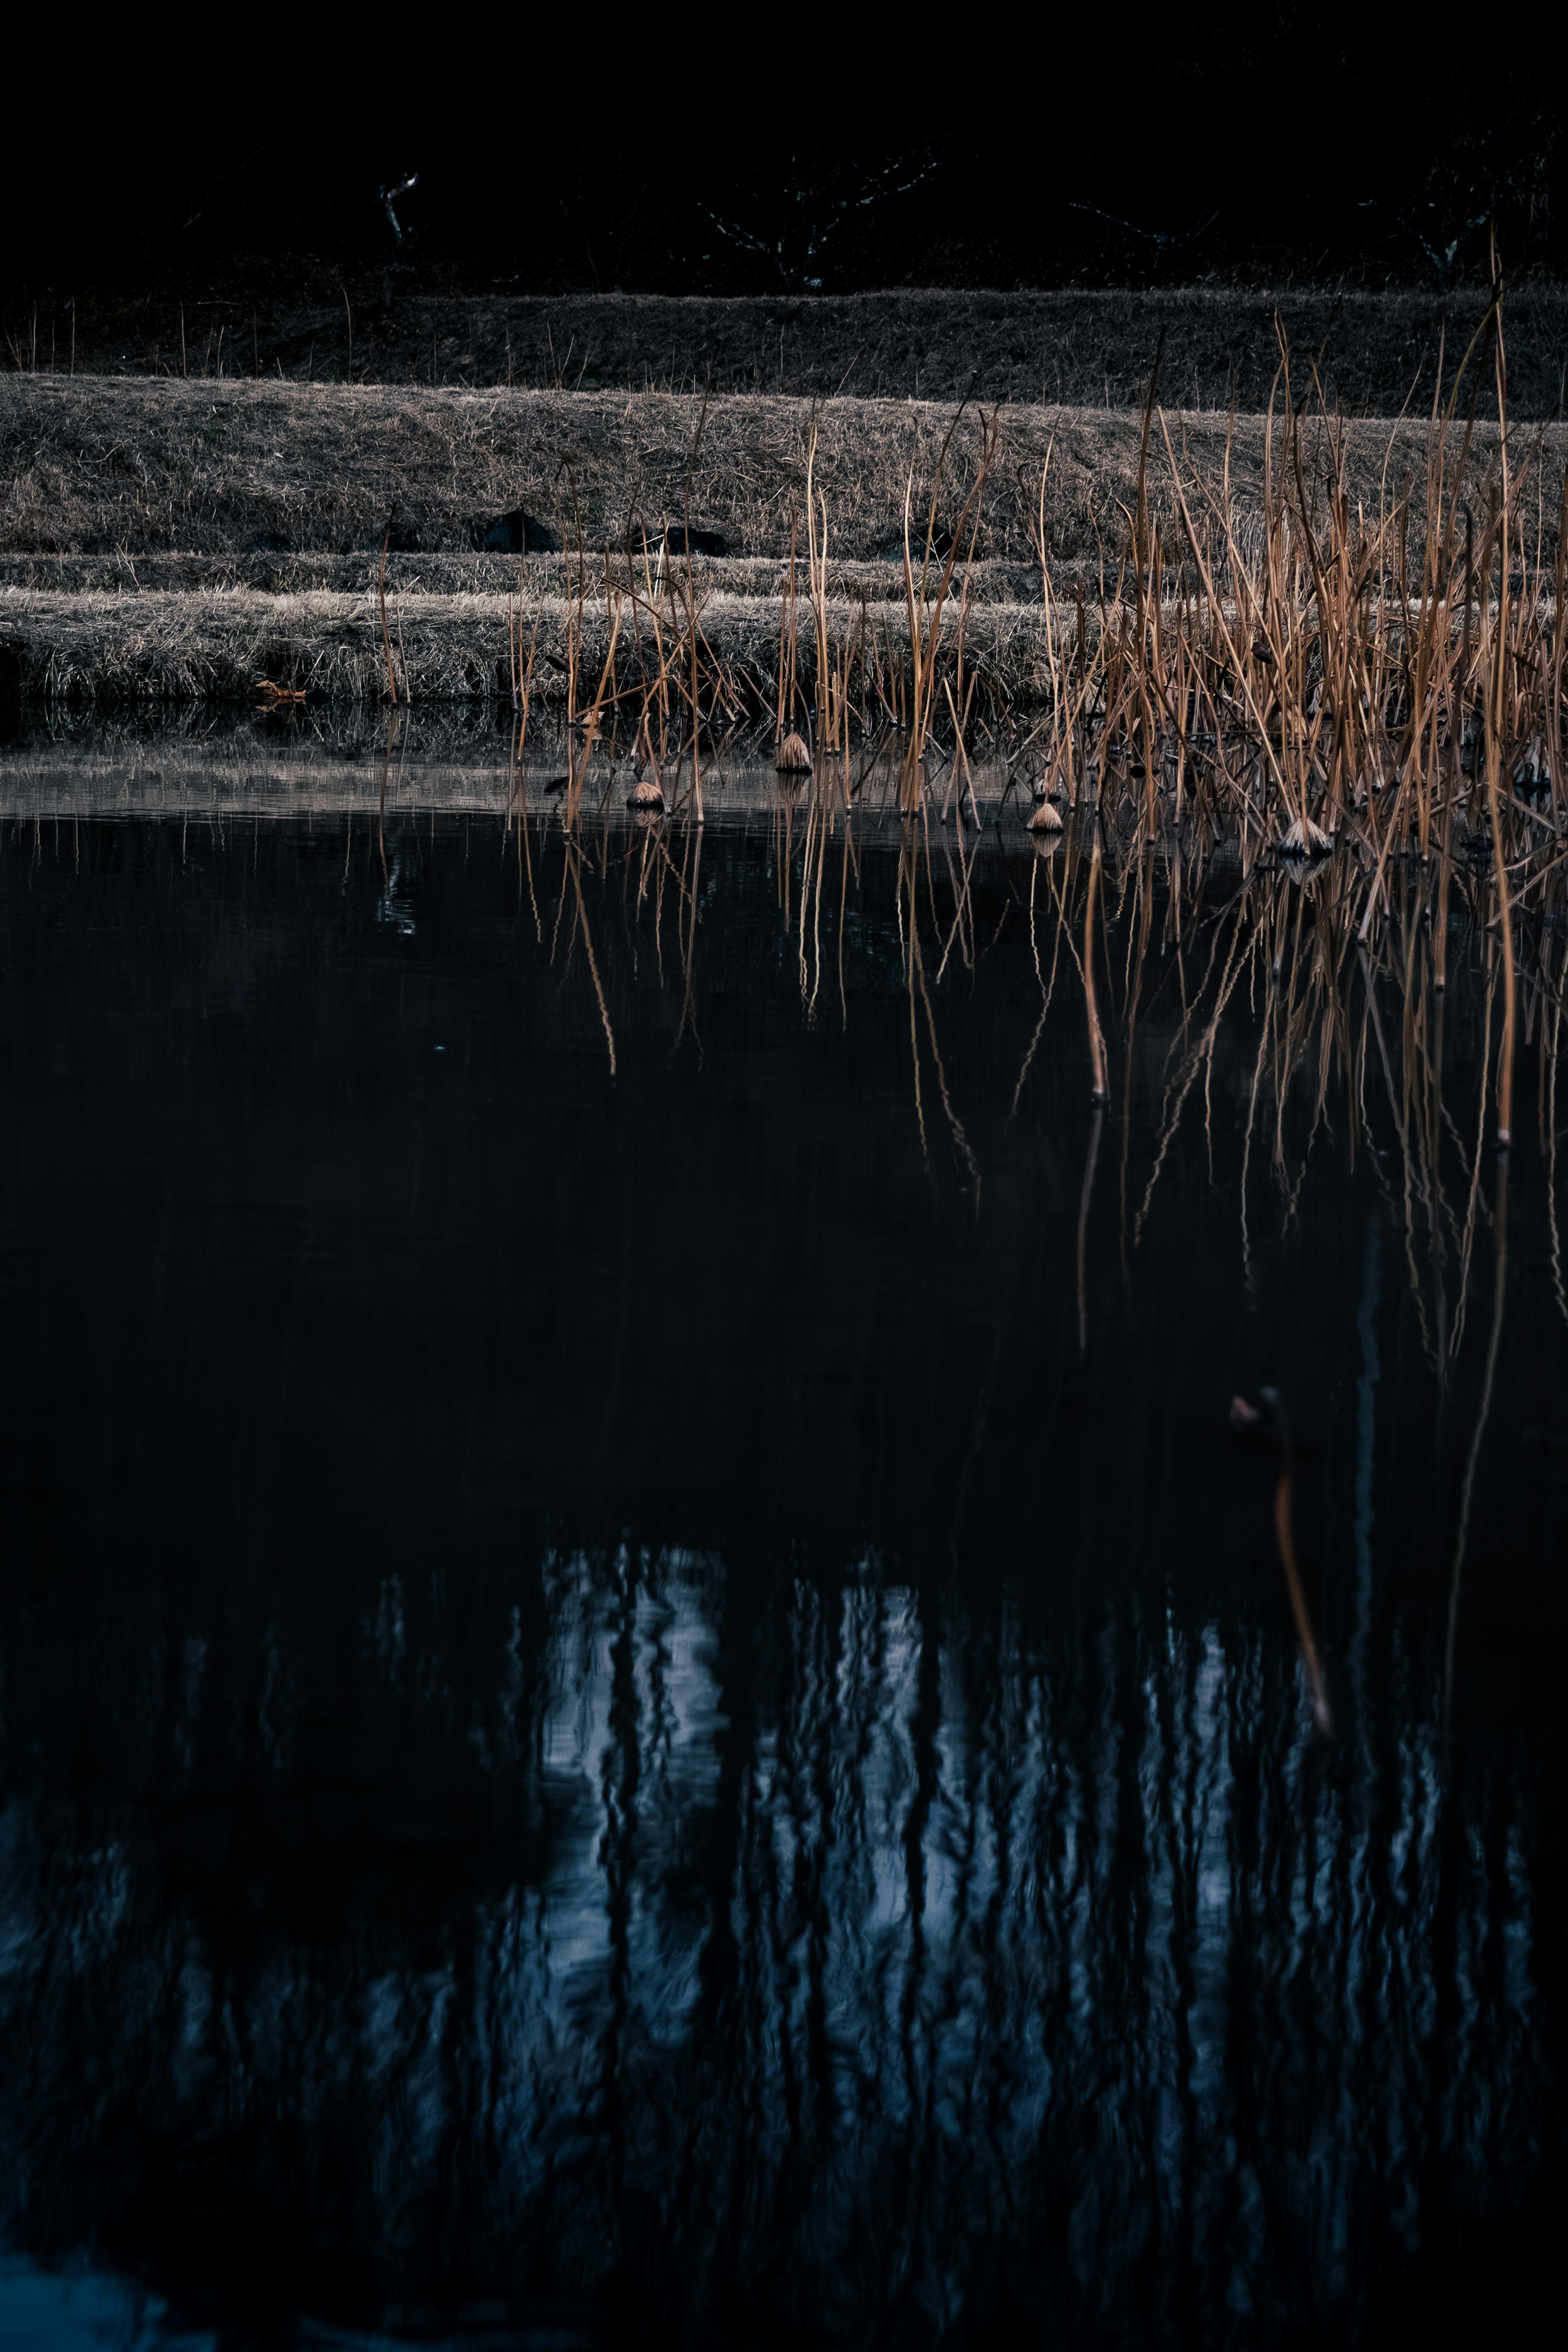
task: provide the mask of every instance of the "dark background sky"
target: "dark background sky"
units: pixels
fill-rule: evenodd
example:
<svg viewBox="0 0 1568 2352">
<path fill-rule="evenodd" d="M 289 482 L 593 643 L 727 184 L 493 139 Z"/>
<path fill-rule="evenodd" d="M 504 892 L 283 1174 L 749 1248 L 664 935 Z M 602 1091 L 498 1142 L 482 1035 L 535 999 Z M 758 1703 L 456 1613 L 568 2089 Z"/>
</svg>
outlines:
<svg viewBox="0 0 1568 2352">
<path fill-rule="evenodd" d="M 31 97 L 0 156 L 7 230 L 0 289 L 6 303 L 79 291 L 283 289 L 291 279 L 396 266 L 405 286 L 735 292 L 898 284 L 1172 283 L 1203 276 L 1434 280 L 1483 276 L 1493 220 L 1510 276 L 1568 269 L 1568 214 L 1561 72 L 1543 13 L 1509 11 L 1506 45 L 1480 26 L 1460 39 L 1434 16 L 1384 28 L 1373 13 L 1226 3 L 1192 22 L 1121 13 L 1066 35 L 1048 7 L 1018 26 L 994 17 L 879 25 L 833 52 L 775 56 L 732 11 L 714 35 L 598 16 L 538 30 L 465 19 L 443 49 L 425 19 L 364 20 L 352 50 L 262 32 L 229 73 L 191 79 L 142 40 Z M 377 191 L 416 171 L 395 241 Z"/>
</svg>

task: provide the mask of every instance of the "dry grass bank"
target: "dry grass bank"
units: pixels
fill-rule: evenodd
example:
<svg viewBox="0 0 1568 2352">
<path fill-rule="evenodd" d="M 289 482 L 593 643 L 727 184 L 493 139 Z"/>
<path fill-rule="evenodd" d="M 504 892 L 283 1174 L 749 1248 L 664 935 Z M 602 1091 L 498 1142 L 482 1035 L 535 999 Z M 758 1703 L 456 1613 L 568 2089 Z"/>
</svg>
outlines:
<svg viewBox="0 0 1568 2352">
<path fill-rule="evenodd" d="M 536 299 L 404 296 L 384 308 L 380 282 L 333 279 L 285 299 L 239 288 L 219 299 L 183 301 L 177 289 L 132 300 L 79 303 L 75 363 L 79 373 L 222 376 L 604 390 L 690 390 L 949 401 L 975 389 L 987 401 L 1116 408 L 1138 404 L 1162 331 L 1167 396 L 1199 408 L 1261 409 L 1277 363 L 1276 314 L 1298 352 L 1322 350 L 1325 392 L 1350 415 L 1397 415 L 1419 379 L 1426 403 L 1443 337 L 1450 363 L 1470 333 L 1486 299 L 1465 288 L 1446 298 L 1416 289 L 1184 288 L 1156 291 L 952 292 L 909 289 L 802 299 L 731 299 L 608 294 Z M 1509 297 L 1510 399 L 1515 418 L 1562 417 L 1568 356 L 1568 288 L 1525 283 Z M 10 362 L 65 369 L 71 363 L 70 320 L 47 313 L 6 320 Z"/>
<path fill-rule="evenodd" d="M 379 548 L 392 502 L 400 504 L 397 547 L 426 555 L 468 552 L 476 521 L 519 504 L 595 546 L 682 511 L 700 401 L 662 394 L 582 394 L 12 376 L 0 378 L 0 551 L 12 555 L 353 555 Z M 1136 495 L 1140 425 L 1133 414 L 1018 405 L 1004 410 L 977 553 L 1020 566 L 1031 562 L 1030 522 L 1048 448 L 1046 533 L 1053 560 L 1087 562 L 1120 547 Z M 826 502 L 830 559 L 886 563 L 898 542 L 906 481 L 923 498 L 955 412 L 951 404 L 844 398 L 817 404 L 816 483 Z M 710 402 L 690 486 L 693 521 L 724 532 L 736 557 L 780 559 L 788 550 L 791 514 L 803 507 L 810 403 L 761 394 Z M 1347 425 L 1345 482 L 1371 513 L 1411 480 L 1415 532 L 1419 537 L 1426 425 L 1421 417 Z M 1266 439 L 1262 419 L 1241 417 L 1229 438 L 1230 486 L 1241 530 L 1260 523 Z M 1171 423 L 1197 475 L 1217 488 L 1226 459 L 1227 419 L 1177 412 Z M 1179 524 L 1167 466 L 1151 467 L 1152 514 L 1170 536 Z M 982 425 L 972 411 L 958 427 L 950 481 L 972 470 Z M 1568 426 L 1544 425 L 1522 430 L 1559 470 L 1568 447 Z M 1472 454 L 1477 479 L 1497 454 L 1497 427 L 1478 425 Z M 1308 433 L 1315 482 L 1328 462 L 1328 427 Z M 1548 496 L 1542 515 L 1546 544 L 1554 544 L 1556 503 Z"/>
<path fill-rule="evenodd" d="M 206 593 L 0 591 L 0 692 L 69 705 L 227 702 L 250 698 L 263 677 L 328 701 L 376 703 L 388 696 L 386 658 L 375 596 L 320 592 L 278 596 L 242 589 Z M 430 595 L 393 592 L 388 618 L 400 696 L 420 704 L 465 698 L 510 700 L 509 621 L 518 604 L 500 593 Z M 778 600 L 710 589 L 699 604 L 707 654 L 729 675 L 720 717 L 765 718 L 778 663 Z M 1043 605 L 994 600 L 973 607 L 965 635 L 971 670 L 981 667 L 1008 699 L 1030 700 L 1047 681 Z M 546 593 L 529 599 L 524 622 L 536 651 L 531 699 L 545 706 L 565 701 L 571 604 L 563 595 Z M 659 655 L 653 616 L 646 609 L 621 616 L 611 692 L 624 688 L 635 710 L 639 678 L 658 674 Z M 840 653 L 862 624 L 896 642 L 908 627 L 902 603 L 835 599 L 826 609 L 828 643 Z M 576 640 L 581 666 L 595 680 L 608 651 L 610 629 L 602 595 L 587 603 Z M 668 605 L 661 621 L 667 647 L 672 635 Z"/>
<path fill-rule="evenodd" d="M 380 568 L 379 550 L 343 554 L 282 551 L 263 554 L 201 555 L 183 551 L 75 555 L 28 553 L 0 554 L 0 595 L 11 590 L 62 594 L 146 593 L 213 594 L 240 589 L 275 596 L 320 592 L 357 596 L 374 585 Z M 516 556 L 394 551 L 386 561 L 389 594 L 517 596 L 520 572 Z M 704 591 L 720 588 L 731 594 L 777 600 L 788 580 L 787 557 L 699 558 L 693 574 Z M 829 561 L 829 593 L 835 599 L 864 593 L 875 601 L 901 600 L 906 591 L 900 560 Z M 966 567 L 972 599 L 986 603 L 1038 601 L 1041 592 L 1038 565 L 992 559 Z M 528 557 L 525 576 L 530 595 L 575 593 L 580 566 L 574 553 Z M 1100 565 L 1080 566 L 1088 594 L 1099 593 Z M 603 562 L 589 556 L 589 585 L 602 587 Z M 624 547 L 614 551 L 617 579 L 626 579 Z M 1058 564 L 1053 574 L 1070 583 L 1077 574 L 1072 565 Z M 1114 583 L 1115 562 L 1107 561 L 1105 585 Z M 636 562 L 639 580 L 645 569 L 640 553 Z M 805 579 L 804 555 L 796 572 Z"/>
</svg>

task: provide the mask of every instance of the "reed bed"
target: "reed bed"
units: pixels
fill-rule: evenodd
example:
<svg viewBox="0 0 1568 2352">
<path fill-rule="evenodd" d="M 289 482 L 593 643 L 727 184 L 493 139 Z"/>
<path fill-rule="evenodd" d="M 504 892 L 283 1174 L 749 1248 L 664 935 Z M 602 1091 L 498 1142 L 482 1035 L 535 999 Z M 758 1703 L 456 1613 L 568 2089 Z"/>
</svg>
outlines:
<svg viewBox="0 0 1568 2352">
<path fill-rule="evenodd" d="M 826 588 L 831 512 L 816 478 L 816 432 L 808 438 L 801 578 L 794 556 L 780 603 L 773 669 L 716 643 L 694 568 L 603 551 L 601 610 L 612 617 L 603 660 L 584 627 L 590 559 L 579 537 L 578 604 L 567 606 L 566 718 L 584 745 L 563 810 L 569 831 L 581 814 L 590 746 L 610 723 L 626 721 L 639 766 L 688 778 L 691 811 L 701 818 L 703 744 L 772 709 L 775 741 L 799 733 L 847 816 L 881 752 L 896 745 L 896 803 L 904 818 L 978 819 L 970 753 L 979 732 L 1008 745 L 1011 785 L 1033 794 L 1037 829 L 1059 830 L 1059 805 L 1093 811 L 1082 959 L 1097 1097 L 1106 1090 L 1093 994 L 1095 908 L 1104 847 L 1114 835 L 1121 856 L 1234 838 L 1244 874 L 1263 856 L 1297 872 L 1331 859 L 1349 937 L 1363 950 L 1378 932 L 1405 866 L 1419 875 L 1439 991 L 1445 986 L 1450 901 L 1457 887 L 1480 895 L 1477 917 L 1498 941 L 1504 996 L 1498 1139 L 1509 1142 L 1518 1008 L 1516 929 L 1527 908 L 1560 906 L 1565 840 L 1563 571 L 1568 477 L 1545 466 L 1541 437 L 1503 432 L 1488 463 L 1475 462 L 1474 417 L 1483 368 L 1507 419 L 1506 355 L 1498 299 L 1429 413 L 1421 482 L 1382 480 L 1375 506 L 1350 495 L 1344 431 L 1308 373 L 1303 397 L 1284 339 L 1266 425 L 1260 528 L 1238 529 L 1228 470 L 1199 467 L 1149 390 L 1136 479 L 1111 594 L 1054 594 L 1047 520 L 1051 451 L 1040 467 L 1036 527 L 1043 617 L 1028 680 L 1044 714 L 1026 727 L 1016 687 L 984 635 L 968 573 L 1000 445 L 997 419 L 984 417 L 968 480 L 948 483 L 958 415 L 937 458 L 927 511 L 917 511 L 912 467 L 903 506 L 905 606 L 896 628 L 886 606 L 831 612 Z M 508 664 L 521 765 L 536 681 L 540 607 L 521 580 Z M 1152 470 L 1163 469 L 1177 527 L 1163 528 L 1149 496 Z M 623 622 L 636 671 L 616 670 Z"/>
<path fill-rule="evenodd" d="M 1099 796 L 1087 776 L 1058 835 L 1034 837 L 994 823 L 1005 770 L 982 772 L 983 824 L 966 824 L 950 762 L 950 823 L 932 791 L 907 808 L 908 754 L 891 744 L 865 770 L 820 751 L 809 782 L 782 778 L 773 790 L 773 870 L 806 1024 L 851 1026 L 854 989 L 892 979 L 881 951 L 870 974 L 853 961 L 858 924 L 892 880 L 908 1022 L 910 1134 L 933 1181 L 971 1195 L 976 1215 L 1008 1127 L 1025 1108 L 1048 1021 L 1078 1025 L 1089 1114 L 1076 1226 L 1079 1355 L 1090 1352 L 1089 1220 L 1114 1214 L 1124 1267 L 1172 1233 L 1160 1202 L 1182 1129 L 1201 1125 L 1215 1168 L 1216 1097 L 1241 1135 L 1236 1240 L 1250 1284 L 1260 1246 L 1293 1226 L 1313 1162 L 1363 1162 L 1389 1202 L 1422 1353 L 1445 1398 L 1484 1344 L 1479 1399 L 1465 1405 L 1462 1481 L 1447 1534 L 1444 1724 L 1452 1706 L 1471 1513 L 1505 1337 L 1514 1064 L 1530 1056 L 1556 1309 L 1568 1320 L 1555 1182 L 1566 902 L 1559 852 L 1523 870 L 1455 850 L 1450 828 L 1434 826 L 1434 847 L 1381 855 L 1374 834 L 1314 859 L 1293 855 L 1237 816 L 1223 828 L 1203 814 L 1150 828 L 1142 795 Z M 703 831 L 697 779 L 674 786 L 675 824 L 622 814 L 613 772 L 594 809 L 580 770 L 551 780 L 547 815 L 520 764 L 506 818 L 522 910 L 552 960 L 586 971 L 613 1078 L 626 982 L 604 963 L 605 942 L 640 936 L 650 950 L 638 967 L 681 998 L 679 1037 L 697 1033 Z M 956 1011 L 1008 920 L 1026 924 L 1038 1000 L 1005 1103 L 977 1094 L 955 1049 Z M 1279 1449 L 1274 1528 L 1316 1729 L 1332 1738 L 1335 1722 L 1294 1529 L 1291 1406 L 1278 1387 L 1237 1419 Z M 1445 1049 L 1446 1017 L 1470 1030 L 1462 1089 Z M 1155 1121 L 1134 1116 L 1134 1071 L 1141 1093 L 1158 1071 Z M 1463 976 L 1458 1012 L 1448 1014 L 1450 979 Z"/>
</svg>

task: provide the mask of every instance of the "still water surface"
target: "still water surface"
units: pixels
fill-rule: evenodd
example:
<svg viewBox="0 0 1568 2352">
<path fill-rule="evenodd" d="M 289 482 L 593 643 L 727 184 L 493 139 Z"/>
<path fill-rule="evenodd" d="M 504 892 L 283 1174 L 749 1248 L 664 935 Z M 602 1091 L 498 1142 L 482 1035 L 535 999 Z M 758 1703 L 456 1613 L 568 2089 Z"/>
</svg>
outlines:
<svg viewBox="0 0 1568 2352">
<path fill-rule="evenodd" d="M 1270 881 L 1284 972 L 1245 945 L 1239 874 L 1216 866 L 1175 921 L 1168 883 L 1112 876 L 1101 993 L 1112 1101 L 1096 1120 L 1074 937 L 1055 928 L 1074 847 L 1042 862 L 1016 822 L 983 846 L 955 943 L 951 835 L 912 870 L 893 823 L 814 845 L 804 816 L 752 815 L 588 843 L 574 868 L 556 826 L 401 807 L 393 816 L 28 818 L 0 846 L 0 2337 L 21 2345 L 1238 2343 L 1384 2340 L 1394 2325 L 1522 2292 L 1563 2185 L 1568 1356 L 1542 1056 L 1521 1055 L 1501 1334 L 1455 1606 L 1456 1539 L 1496 1302 L 1498 1162 L 1476 1146 L 1489 1008 L 1483 942 L 1461 952 L 1435 1039 L 1430 997 L 1344 957 L 1338 1010 L 1289 1032 L 1293 892 Z M 1229 1403 L 1279 1388 L 1296 1439 L 1293 1530 L 1335 1723 L 1318 1738 L 1276 1545 L 1277 1437 L 1232 1432 Z"/>
</svg>

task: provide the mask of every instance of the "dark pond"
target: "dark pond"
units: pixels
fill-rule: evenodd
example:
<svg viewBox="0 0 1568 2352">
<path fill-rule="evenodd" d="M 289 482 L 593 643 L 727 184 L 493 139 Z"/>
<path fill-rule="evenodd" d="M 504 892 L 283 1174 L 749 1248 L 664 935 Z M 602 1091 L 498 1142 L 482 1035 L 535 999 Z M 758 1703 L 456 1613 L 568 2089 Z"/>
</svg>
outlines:
<svg viewBox="0 0 1568 2352">
<path fill-rule="evenodd" d="M 1447 1000 L 1433 999 L 1414 917 L 1365 965 L 1336 929 L 1331 879 L 1108 871 L 1100 986 L 1111 1101 L 1093 1112 L 1081 979 L 1083 845 L 1037 857 L 1015 811 L 979 847 L 965 898 L 951 827 L 901 846 L 896 819 L 822 833 L 803 806 L 563 845 L 559 824 L 400 803 L 392 812 L 48 814 L 46 793 L 0 845 L 0 2337 L 7 2345 L 848 2345 L 1373 2342 L 1468 2305 L 1494 2331 L 1550 2260 L 1564 2183 L 1568 1323 L 1551 1187 L 1552 1007 L 1539 992 L 1521 1055 L 1505 1217 L 1482 1081 L 1498 1020 L 1486 941 L 1456 924 Z M 1269 1384 L 1294 1436 L 1290 1529 L 1334 1727 L 1319 1736 L 1276 1536 L 1280 1439 L 1228 1420 Z"/>
</svg>

